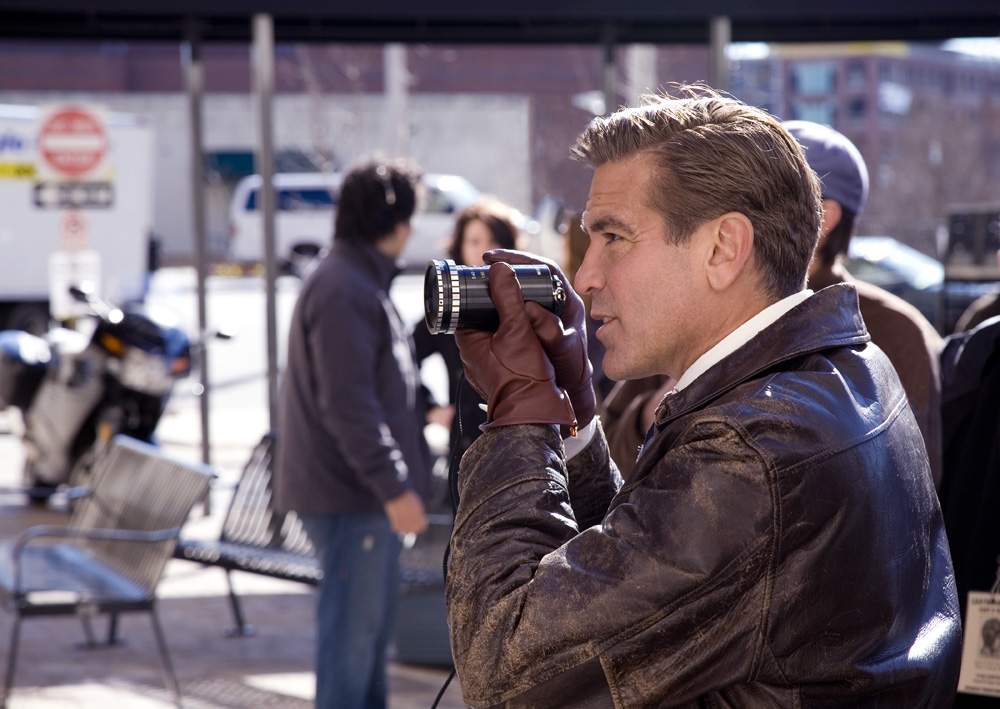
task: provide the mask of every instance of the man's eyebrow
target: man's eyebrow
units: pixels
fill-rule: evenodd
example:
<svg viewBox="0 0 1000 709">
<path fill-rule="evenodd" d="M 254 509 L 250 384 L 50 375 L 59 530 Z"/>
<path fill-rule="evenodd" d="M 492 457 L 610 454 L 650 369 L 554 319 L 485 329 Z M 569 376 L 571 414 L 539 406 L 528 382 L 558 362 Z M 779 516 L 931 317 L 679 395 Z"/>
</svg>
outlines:
<svg viewBox="0 0 1000 709">
<path fill-rule="evenodd" d="M 590 225 L 588 230 L 586 225 L 581 221 L 581 225 L 586 232 L 591 233 L 598 233 L 610 231 L 620 231 L 628 233 L 632 233 L 632 227 L 621 219 L 612 215 L 597 217 Z"/>
</svg>

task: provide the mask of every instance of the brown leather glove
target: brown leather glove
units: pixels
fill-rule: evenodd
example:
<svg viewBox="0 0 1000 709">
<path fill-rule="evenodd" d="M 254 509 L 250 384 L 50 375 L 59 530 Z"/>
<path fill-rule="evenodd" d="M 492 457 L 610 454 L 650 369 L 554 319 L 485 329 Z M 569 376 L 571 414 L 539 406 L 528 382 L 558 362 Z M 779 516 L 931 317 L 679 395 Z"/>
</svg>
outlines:
<svg viewBox="0 0 1000 709">
<path fill-rule="evenodd" d="M 562 282 L 567 298 L 560 316 L 556 316 L 535 303 L 527 303 L 526 308 L 535 330 L 556 372 L 556 383 L 568 393 L 580 428 L 586 427 L 594 417 L 596 408 L 596 399 L 593 387 L 593 369 L 588 356 L 587 345 L 586 310 L 583 301 L 574 290 L 562 270 L 551 260 L 525 252 L 497 249 L 484 253 L 484 259 L 487 264 L 502 262 L 517 264 L 544 264 Z"/>
<path fill-rule="evenodd" d="M 571 403 L 565 392 L 557 386 L 555 372 L 534 330 L 526 310 L 522 292 L 512 269 L 505 263 L 495 263 L 490 267 L 489 278 L 490 294 L 500 316 L 500 325 L 496 332 L 465 329 L 456 331 L 456 338 L 468 380 L 488 403 L 487 420 L 484 429 L 517 424 L 554 424 L 574 429 L 576 421 Z"/>
</svg>

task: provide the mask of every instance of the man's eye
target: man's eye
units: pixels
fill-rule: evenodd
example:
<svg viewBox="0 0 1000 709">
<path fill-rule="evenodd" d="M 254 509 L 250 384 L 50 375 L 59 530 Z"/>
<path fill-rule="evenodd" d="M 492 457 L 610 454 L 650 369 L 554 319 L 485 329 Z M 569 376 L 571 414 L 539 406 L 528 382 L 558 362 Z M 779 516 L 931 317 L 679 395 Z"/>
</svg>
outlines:
<svg viewBox="0 0 1000 709">
<path fill-rule="evenodd" d="M 603 236 L 607 244 L 618 242 L 622 239 L 619 235 L 612 233 L 604 233 Z"/>
</svg>

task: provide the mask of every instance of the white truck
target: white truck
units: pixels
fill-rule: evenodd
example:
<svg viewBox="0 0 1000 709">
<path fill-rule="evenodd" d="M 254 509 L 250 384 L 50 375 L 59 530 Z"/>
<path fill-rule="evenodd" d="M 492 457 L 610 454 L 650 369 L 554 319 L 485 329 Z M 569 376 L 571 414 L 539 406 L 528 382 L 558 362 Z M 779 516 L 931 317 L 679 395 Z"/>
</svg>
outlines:
<svg viewBox="0 0 1000 709">
<path fill-rule="evenodd" d="M 51 293 L 58 300 L 67 281 L 83 279 L 101 296 L 117 303 L 143 297 L 149 269 L 153 190 L 153 132 L 131 116 L 105 112 L 97 107 L 78 104 L 43 107 L 0 104 L 0 329 L 24 329 L 36 332 L 47 330 Z"/>
</svg>

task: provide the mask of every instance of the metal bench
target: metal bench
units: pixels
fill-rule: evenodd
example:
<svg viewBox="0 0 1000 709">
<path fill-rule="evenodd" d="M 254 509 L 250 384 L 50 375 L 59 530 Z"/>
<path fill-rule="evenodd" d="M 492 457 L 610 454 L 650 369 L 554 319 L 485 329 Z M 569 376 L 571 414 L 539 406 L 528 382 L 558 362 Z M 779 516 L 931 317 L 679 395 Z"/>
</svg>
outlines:
<svg viewBox="0 0 1000 709">
<path fill-rule="evenodd" d="M 6 675 L 0 704 L 5 706 L 16 668 L 20 625 L 23 618 L 51 615 L 75 615 L 81 618 L 89 644 L 94 644 L 90 619 L 96 614 L 109 614 L 108 644 L 116 641 L 118 614 L 142 611 L 149 612 L 168 689 L 180 704 L 180 690 L 156 611 L 155 590 L 184 523 L 194 504 L 205 496 L 212 474 L 205 466 L 173 460 L 153 446 L 122 436 L 114 438 L 95 464 L 90 493 L 78 502 L 67 527 L 39 526 L 29 528 L 13 540 L 0 546 L 0 602 L 15 615 L 8 651 Z"/>
<path fill-rule="evenodd" d="M 273 434 L 266 434 L 256 446 L 242 471 L 224 520 L 219 540 L 181 539 L 175 548 L 174 557 L 224 569 L 226 573 L 234 627 L 227 633 L 231 636 L 250 636 L 255 631 L 246 622 L 242 606 L 233 586 L 232 571 L 241 571 L 318 586 L 322 578 L 322 570 L 300 520 L 293 512 L 279 513 L 273 507 L 272 479 Z M 441 557 L 449 535 L 451 517 L 429 515 L 430 529 L 413 548 L 404 550 L 401 560 L 401 590 L 403 602 L 400 627 L 405 628 L 405 604 L 409 597 L 421 597 L 435 593 L 443 598 L 443 581 Z M 441 617 L 437 625 L 444 629 L 443 611 L 434 613 Z"/>
<path fill-rule="evenodd" d="M 181 539 L 175 548 L 174 557 L 205 565 L 221 567 L 226 573 L 230 604 L 235 624 L 229 635 L 252 636 L 254 628 L 246 623 L 242 607 L 233 585 L 231 571 L 238 570 L 317 586 L 322 577 L 322 571 L 301 522 L 293 512 L 285 514 L 275 511 L 272 502 L 272 458 L 275 437 L 267 433 L 255 447 L 241 474 L 225 516 L 219 540 Z"/>
</svg>

